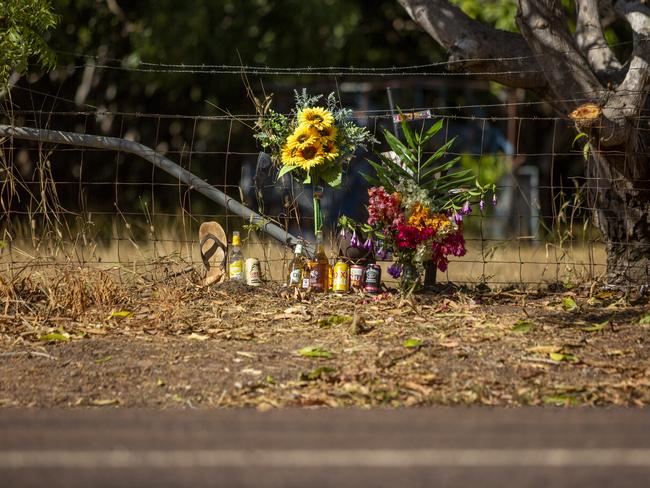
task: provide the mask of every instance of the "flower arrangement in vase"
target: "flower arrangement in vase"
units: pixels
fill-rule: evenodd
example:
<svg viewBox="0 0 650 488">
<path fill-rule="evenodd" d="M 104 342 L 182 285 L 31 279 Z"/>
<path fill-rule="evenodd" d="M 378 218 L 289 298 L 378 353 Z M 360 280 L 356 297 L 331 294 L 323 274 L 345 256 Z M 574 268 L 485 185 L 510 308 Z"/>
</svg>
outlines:
<svg viewBox="0 0 650 488">
<path fill-rule="evenodd" d="M 496 204 L 495 187 L 480 186 L 471 170 L 450 171 L 458 161 L 458 157 L 442 162 L 456 138 L 451 139 L 431 154 L 426 154 L 425 145 L 442 129 L 443 121 L 439 120 L 426 131 L 423 124 L 421 130 L 413 131 L 403 119 L 401 126 L 405 143 L 389 132 L 384 130 L 384 135 L 392 152 L 379 154 L 380 162 L 369 161 L 375 171 L 375 176 L 364 175 L 373 186 L 368 190 L 368 219 L 364 224 L 359 224 L 346 217 L 341 218 L 339 224 L 344 232 L 352 232 L 357 243 L 363 242 L 364 247 L 377 247 L 376 253 L 380 258 L 392 252 L 393 263 L 387 271 L 395 278 L 400 278 L 400 285 L 403 291 L 411 290 L 419 286 L 427 266 L 431 263 L 444 272 L 447 268 L 449 256 L 462 256 L 466 253 L 462 217 L 472 212 L 472 204 L 478 202 L 482 211 L 487 192 L 492 192 L 492 202 Z"/>
<path fill-rule="evenodd" d="M 304 90 L 295 94 L 295 106 L 288 115 L 276 112 L 270 108 L 272 98 L 268 97 L 263 104 L 256 100 L 256 106 L 259 117 L 255 127 L 256 132 L 255 136 L 264 150 L 270 154 L 273 162 L 279 168 L 277 179 L 282 178 L 285 174 L 289 174 L 304 184 L 311 184 L 314 189 L 314 233 L 322 229 L 322 216 L 320 208 L 320 200 L 323 185 L 335 188 L 341 187 L 343 170 L 354 155 L 357 148 L 376 141 L 366 129 L 357 125 L 352 119 L 352 110 L 342 107 L 332 92 L 324 100 L 322 95 L 311 96 Z"/>
</svg>

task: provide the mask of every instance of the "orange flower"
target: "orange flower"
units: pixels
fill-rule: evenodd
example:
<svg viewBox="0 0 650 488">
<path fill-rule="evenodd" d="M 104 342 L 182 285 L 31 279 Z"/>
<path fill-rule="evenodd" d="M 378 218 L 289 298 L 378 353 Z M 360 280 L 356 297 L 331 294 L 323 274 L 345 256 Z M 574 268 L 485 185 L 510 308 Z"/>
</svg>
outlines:
<svg viewBox="0 0 650 488">
<path fill-rule="evenodd" d="M 407 221 L 408 224 L 421 230 L 425 228 L 432 228 L 437 233 L 442 230 L 446 230 L 451 224 L 447 216 L 443 214 L 432 214 L 428 208 L 418 203 L 416 203 L 411 214 Z"/>
</svg>

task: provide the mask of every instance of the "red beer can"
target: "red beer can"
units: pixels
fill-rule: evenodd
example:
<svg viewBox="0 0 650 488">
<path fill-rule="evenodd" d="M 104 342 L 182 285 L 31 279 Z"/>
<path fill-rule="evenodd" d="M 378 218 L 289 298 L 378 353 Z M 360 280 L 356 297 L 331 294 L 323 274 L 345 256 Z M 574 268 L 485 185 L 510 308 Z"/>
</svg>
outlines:
<svg viewBox="0 0 650 488">
<path fill-rule="evenodd" d="M 355 264 L 350 267 L 350 287 L 356 289 L 362 289 L 364 284 L 364 271 L 365 271 L 364 267 L 360 265 Z"/>
</svg>

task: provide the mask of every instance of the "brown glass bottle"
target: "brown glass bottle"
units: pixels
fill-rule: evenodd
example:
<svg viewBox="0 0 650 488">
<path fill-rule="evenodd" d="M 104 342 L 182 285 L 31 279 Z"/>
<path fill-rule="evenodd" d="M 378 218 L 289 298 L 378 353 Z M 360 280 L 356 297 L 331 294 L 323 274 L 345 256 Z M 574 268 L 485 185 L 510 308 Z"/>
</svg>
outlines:
<svg viewBox="0 0 650 488">
<path fill-rule="evenodd" d="M 329 262 L 325 253 L 323 241 L 323 236 L 322 231 L 318 231 L 316 235 L 316 248 L 315 252 L 314 263 L 310 268 L 310 288 L 316 292 L 328 292 L 328 282 Z"/>
</svg>

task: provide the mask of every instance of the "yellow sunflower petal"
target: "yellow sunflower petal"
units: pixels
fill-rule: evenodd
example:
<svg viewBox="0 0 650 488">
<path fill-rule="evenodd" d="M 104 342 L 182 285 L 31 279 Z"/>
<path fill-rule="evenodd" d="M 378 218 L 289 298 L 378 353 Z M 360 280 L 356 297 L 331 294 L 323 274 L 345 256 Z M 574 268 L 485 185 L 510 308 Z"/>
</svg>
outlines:
<svg viewBox="0 0 650 488">
<path fill-rule="evenodd" d="M 325 127 L 319 131 L 320 136 L 325 139 L 329 141 L 335 141 L 337 137 L 338 133 L 338 129 L 334 126 L 328 126 L 330 127 Z"/>
<path fill-rule="evenodd" d="M 320 138 L 320 135 L 316 129 L 306 124 L 302 124 L 296 128 L 294 132 L 287 138 L 287 144 L 292 147 L 303 148 L 313 144 Z"/>
<path fill-rule="evenodd" d="M 298 119 L 300 124 L 308 125 L 317 129 L 318 130 L 323 130 L 324 128 L 331 127 L 334 123 L 334 118 L 331 112 L 322 107 L 312 107 L 301 110 L 298 115 Z"/>
<path fill-rule="evenodd" d="M 325 159 L 322 153 L 320 145 L 314 144 L 303 148 L 297 149 L 294 164 L 295 164 L 303 169 L 308 170 L 313 167 L 324 163 Z"/>
<path fill-rule="evenodd" d="M 326 140 L 323 144 L 321 148 L 320 152 L 327 161 L 331 161 L 336 159 L 339 155 L 339 150 L 337 146 L 332 141 Z"/>
</svg>

